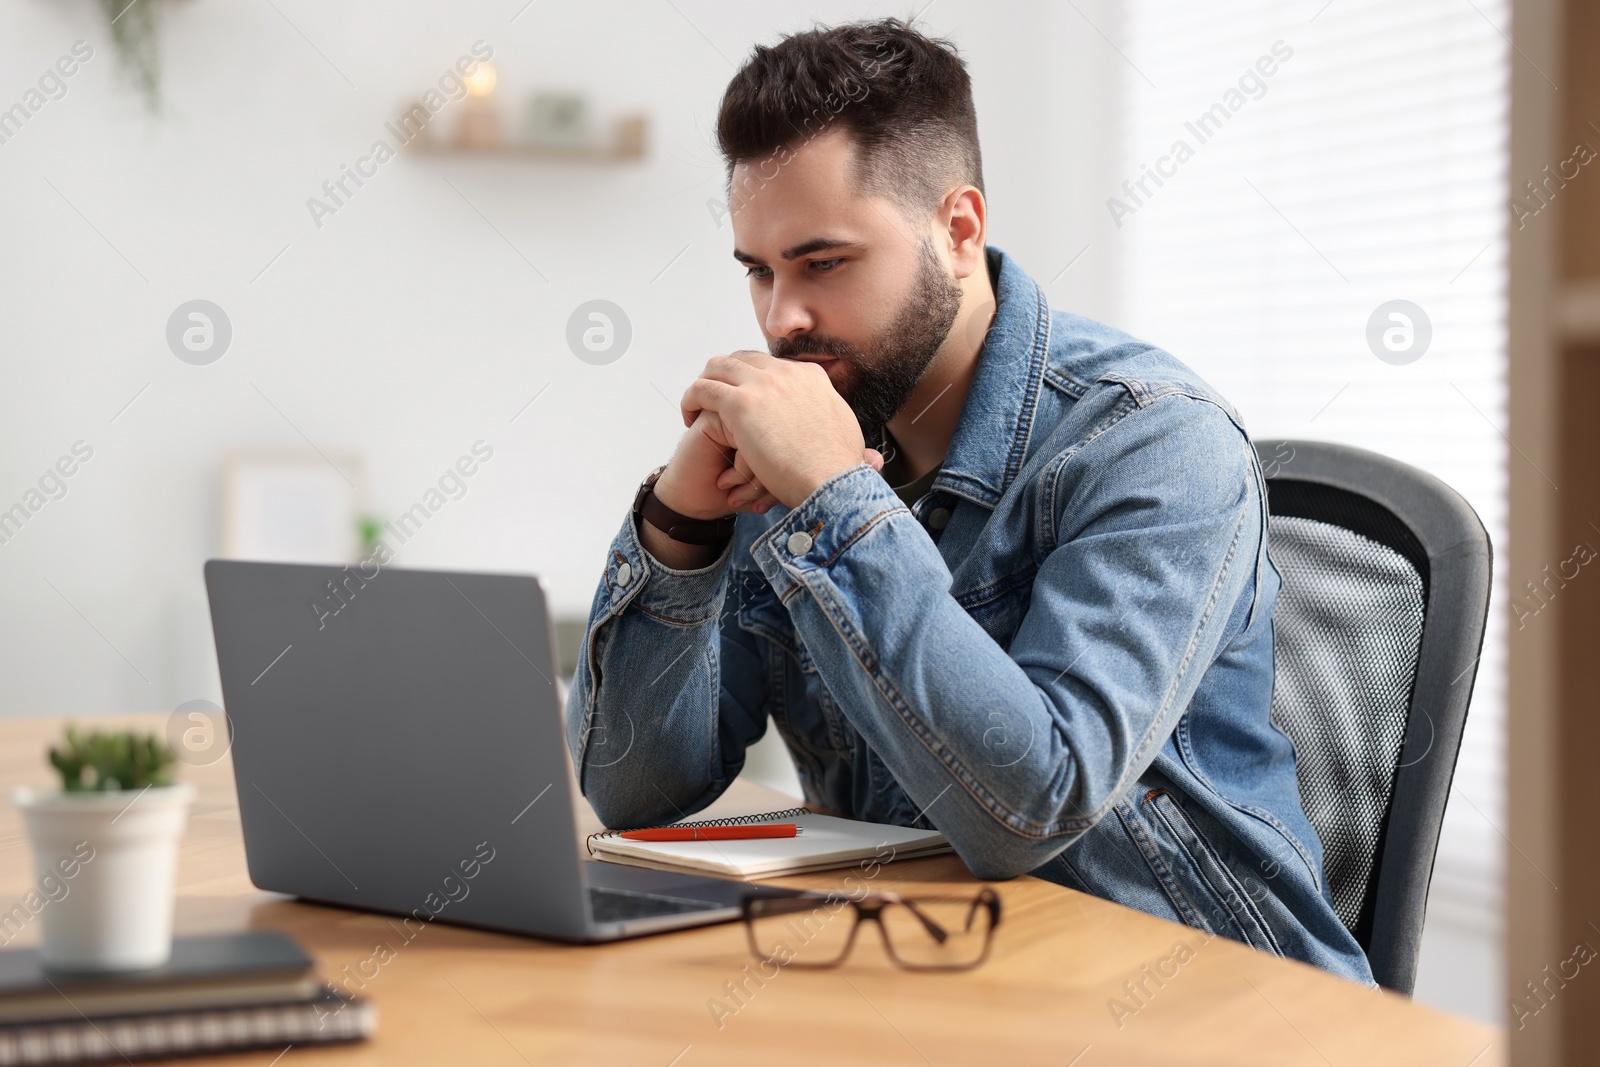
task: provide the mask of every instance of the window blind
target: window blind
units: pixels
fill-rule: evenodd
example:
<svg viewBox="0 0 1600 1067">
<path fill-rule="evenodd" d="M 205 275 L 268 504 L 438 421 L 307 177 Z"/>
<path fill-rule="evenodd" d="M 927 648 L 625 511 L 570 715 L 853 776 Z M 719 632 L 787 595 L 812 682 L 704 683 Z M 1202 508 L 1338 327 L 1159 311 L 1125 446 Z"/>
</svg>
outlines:
<svg viewBox="0 0 1600 1067">
<path fill-rule="evenodd" d="M 1506 176 L 1509 109 L 1509 9 L 1504 0 L 1315 0 L 1308 2 L 1130 0 L 1118 25 L 1101 24 L 1121 53 L 1121 120 L 1105 208 L 1118 324 L 1186 360 L 1240 409 L 1254 438 L 1310 437 L 1369 448 L 1430 471 L 1460 492 L 1478 512 L 1504 561 L 1508 464 L 1527 464 L 1506 439 Z M 1433 880 L 1428 923 L 1452 922 L 1497 941 L 1504 846 L 1505 645 L 1510 636 L 1506 576 L 1497 573 L 1489 625 Z"/>
</svg>

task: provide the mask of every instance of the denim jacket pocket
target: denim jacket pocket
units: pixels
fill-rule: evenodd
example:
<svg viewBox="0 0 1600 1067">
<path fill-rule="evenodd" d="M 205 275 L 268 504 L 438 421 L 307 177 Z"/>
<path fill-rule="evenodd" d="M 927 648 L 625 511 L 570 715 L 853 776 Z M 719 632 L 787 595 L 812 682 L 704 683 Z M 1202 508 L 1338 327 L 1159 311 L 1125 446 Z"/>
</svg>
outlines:
<svg viewBox="0 0 1600 1067">
<path fill-rule="evenodd" d="M 932 823 L 923 817 L 924 812 L 906 792 L 880 757 L 866 749 L 865 759 L 868 796 L 861 797 L 858 790 L 857 804 L 862 804 L 859 817 L 891 825 L 932 828 Z"/>
<path fill-rule="evenodd" d="M 762 574 L 751 572 L 748 576 L 741 574 L 738 622 L 743 630 L 765 640 L 769 653 L 767 660 L 773 686 L 780 697 L 773 710 L 779 729 L 792 749 L 798 747 L 822 775 L 820 761 L 847 757 L 850 749 L 844 716 L 823 683 L 811 653 L 799 639 L 787 610 Z"/>
<path fill-rule="evenodd" d="M 1178 918 L 1184 924 L 1209 933 L 1216 933 L 1215 928 L 1203 913 L 1202 902 L 1192 899 L 1190 894 L 1179 884 L 1178 877 L 1168 859 L 1173 850 L 1161 848 L 1151 834 L 1150 829 L 1130 803 L 1125 800 L 1115 805 L 1113 811 L 1145 862 Z"/>
<path fill-rule="evenodd" d="M 763 575 L 755 571 L 739 569 L 732 572 L 730 580 L 737 592 L 738 623 L 743 630 L 766 639 L 793 656 L 796 650 L 796 636 L 786 608 L 781 604 Z"/>
<path fill-rule="evenodd" d="M 1150 828 L 1164 839 L 1165 851 L 1175 858 L 1169 868 L 1183 885 L 1187 895 L 1197 904 L 1203 900 L 1207 926 L 1212 930 L 1276 955 L 1284 955 L 1283 950 L 1251 894 L 1190 815 L 1166 789 L 1160 788 L 1146 792 L 1141 804 Z"/>
<path fill-rule="evenodd" d="M 953 591 L 957 601 L 972 619 L 1003 647 L 1008 646 L 1018 627 L 1026 616 L 1032 597 L 1032 583 L 1037 571 L 1030 565 L 1018 572 L 969 590 Z"/>
</svg>

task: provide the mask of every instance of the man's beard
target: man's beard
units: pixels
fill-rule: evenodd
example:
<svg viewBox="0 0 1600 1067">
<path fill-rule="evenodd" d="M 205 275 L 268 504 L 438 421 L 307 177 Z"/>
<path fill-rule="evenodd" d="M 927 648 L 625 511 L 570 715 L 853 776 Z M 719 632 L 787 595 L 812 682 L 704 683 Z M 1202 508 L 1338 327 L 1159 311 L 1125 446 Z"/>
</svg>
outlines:
<svg viewBox="0 0 1600 1067">
<path fill-rule="evenodd" d="M 846 372 L 835 387 L 853 410 L 869 445 L 881 440 L 883 428 L 903 408 L 953 326 L 959 312 L 963 293 L 959 285 L 946 273 L 929 242 L 925 239 L 919 251 L 918 273 L 905 305 L 889 327 L 863 350 L 838 338 L 810 334 L 772 340 L 770 354 L 779 358 L 813 355 L 839 358 Z"/>
</svg>

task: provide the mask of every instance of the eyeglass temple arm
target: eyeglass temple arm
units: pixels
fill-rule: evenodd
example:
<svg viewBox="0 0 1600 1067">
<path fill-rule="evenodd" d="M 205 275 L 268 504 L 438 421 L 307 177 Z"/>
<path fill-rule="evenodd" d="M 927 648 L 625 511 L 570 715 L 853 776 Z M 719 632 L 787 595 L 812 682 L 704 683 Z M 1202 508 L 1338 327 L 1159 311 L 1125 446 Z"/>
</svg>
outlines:
<svg viewBox="0 0 1600 1067">
<path fill-rule="evenodd" d="M 926 930 L 935 940 L 941 944 L 948 940 L 949 935 L 941 925 L 915 905 L 917 904 L 912 900 L 903 898 L 897 902 L 902 904 L 915 915 Z M 968 924 L 970 927 L 970 916 Z"/>
</svg>

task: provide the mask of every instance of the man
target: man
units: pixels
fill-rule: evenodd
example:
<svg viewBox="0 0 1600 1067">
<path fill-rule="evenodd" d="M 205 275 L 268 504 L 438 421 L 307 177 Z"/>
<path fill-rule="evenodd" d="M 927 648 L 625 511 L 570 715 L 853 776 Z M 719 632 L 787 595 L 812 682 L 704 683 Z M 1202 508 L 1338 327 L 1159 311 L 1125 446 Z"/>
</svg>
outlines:
<svg viewBox="0 0 1600 1067">
<path fill-rule="evenodd" d="M 716 129 L 729 169 L 734 256 L 747 270 L 753 305 L 770 352 L 713 357 L 682 398 L 687 431 L 668 464 L 648 478 L 609 552 L 569 703 L 569 741 L 585 795 L 612 827 L 679 819 L 713 801 L 742 769 L 746 749 L 773 721 L 792 752 L 809 804 L 863 820 L 937 827 L 977 877 L 1035 875 L 1372 984 L 1368 962 L 1329 904 L 1318 838 L 1300 808 L 1291 741 L 1270 722 L 1276 573 L 1267 556 L 1264 481 L 1238 415 L 1174 357 L 1106 326 L 1047 308 L 1041 288 L 986 240 L 986 205 L 968 73 L 950 46 L 891 21 L 805 32 L 756 51 L 727 87 Z"/>
</svg>

